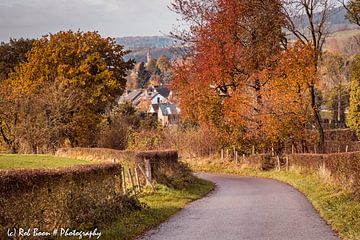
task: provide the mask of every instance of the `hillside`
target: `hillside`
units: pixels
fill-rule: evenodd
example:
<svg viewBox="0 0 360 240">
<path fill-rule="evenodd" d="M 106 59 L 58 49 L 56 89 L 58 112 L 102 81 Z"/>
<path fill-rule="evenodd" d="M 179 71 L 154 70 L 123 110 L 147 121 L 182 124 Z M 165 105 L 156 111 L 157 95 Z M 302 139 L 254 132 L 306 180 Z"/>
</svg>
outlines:
<svg viewBox="0 0 360 240">
<path fill-rule="evenodd" d="M 152 57 L 157 58 L 164 55 L 172 59 L 176 58 L 180 54 L 181 56 L 181 46 L 178 42 L 171 38 L 163 36 L 147 36 L 143 37 L 124 37 L 116 39 L 119 44 L 123 45 L 126 49 L 132 52 L 126 56 L 126 59 L 131 59 L 129 58 L 135 59 L 136 62 L 145 62 L 148 51 L 150 51 Z"/>
<path fill-rule="evenodd" d="M 133 50 L 148 48 L 167 48 L 175 45 L 176 43 L 174 39 L 168 37 L 162 36 L 145 36 L 143 37 L 135 36 L 133 37 L 124 37 L 118 38 L 116 39 L 119 44 L 123 45 L 126 49 Z"/>
</svg>

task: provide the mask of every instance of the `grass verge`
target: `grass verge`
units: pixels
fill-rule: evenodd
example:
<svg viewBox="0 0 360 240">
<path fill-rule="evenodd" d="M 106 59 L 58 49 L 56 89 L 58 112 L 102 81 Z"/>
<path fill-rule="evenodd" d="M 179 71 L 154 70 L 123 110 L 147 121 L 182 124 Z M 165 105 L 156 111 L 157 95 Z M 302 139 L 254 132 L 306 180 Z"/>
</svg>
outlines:
<svg viewBox="0 0 360 240">
<path fill-rule="evenodd" d="M 6 170 L 13 169 L 22 169 L 45 168 L 50 168 L 69 167 L 75 165 L 83 164 L 87 164 L 91 163 L 90 161 L 74 159 L 60 157 L 49 155 L 44 155 L 22 154 L 0 154 L 0 170 L 2 169 Z"/>
<path fill-rule="evenodd" d="M 355 198 L 353 193 L 349 190 L 344 189 L 340 186 L 332 183 L 329 183 L 328 178 L 324 178 L 316 172 L 310 173 L 303 172 L 298 169 L 293 169 L 289 171 L 272 171 L 266 172 L 248 168 L 241 167 L 233 163 L 225 162 L 221 162 L 209 159 L 199 159 L 195 160 L 187 161 L 193 171 L 218 173 L 235 174 L 246 176 L 252 176 L 270 178 L 285 182 L 293 186 L 301 192 L 310 200 L 314 207 L 333 229 L 338 234 L 341 239 L 348 240 L 360 240 L 360 201 Z"/>
<path fill-rule="evenodd" d="M 183 208 L 188 203 L 202 197 L 212 190 L 214 186 L 213 183 L 196 178 L 185 188 L 181 190 L 172 189 L 162 185 L 157 185 L 156 188 L 157 188 L 156 192 L 148 192 L 139 197 L 140 202 L 148 205 L 144 209 L 129 214 L 117 221 L 112 227 L 105 231 L 103 231 L 101 239 L 109 239 L 113 240 L 124 239 L 133 239 L 148 230 L 158 225 Z"/>
</svg>

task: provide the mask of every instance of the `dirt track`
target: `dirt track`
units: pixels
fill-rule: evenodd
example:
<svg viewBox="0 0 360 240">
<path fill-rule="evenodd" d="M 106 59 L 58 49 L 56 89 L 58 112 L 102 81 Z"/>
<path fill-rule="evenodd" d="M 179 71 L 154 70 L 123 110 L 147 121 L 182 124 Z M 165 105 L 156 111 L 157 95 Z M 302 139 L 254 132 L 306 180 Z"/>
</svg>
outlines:
<svg viewBox="0 0 360 240">
<path fill-rule="evenodd" d="M 206 174 L 200 174 L 200 177 L 215 182 L 217 186 L 215 190 L 206 197 L 188 205 L 181 211 L 166 222 L 162 224 L 157 228 L 148 232 L 139 239 L 143 240 L 147 239 L 166 240 L 231 240 L 235 239 L 252 240 L 339 240 L 331 229 L 317 213 L 305 197 L 300 193 L 288 185 L 274 180 L 248 177 L 242 177 L 222 175 Z"/>
</svg>

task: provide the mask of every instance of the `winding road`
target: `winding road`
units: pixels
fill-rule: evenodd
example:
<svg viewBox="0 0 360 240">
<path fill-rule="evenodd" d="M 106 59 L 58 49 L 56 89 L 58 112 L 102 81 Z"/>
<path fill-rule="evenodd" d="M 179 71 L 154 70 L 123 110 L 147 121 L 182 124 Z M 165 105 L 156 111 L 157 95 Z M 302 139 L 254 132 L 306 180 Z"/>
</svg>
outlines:
<svg viewBox="0 0 360 240">
<path fill-rule="evenodd" d="M 144 234 L 139 240 L 147 240 L 149 239 L 160 240 L 233 240 L 237 239 L 244 240 L 337 240 L 339 239 L 325 222 L 313 208 L 305 196 L 287 184 L 272 180 L 259 178 L 209 174 L 199 174 L 199 177 L 209 180 L 216 183 L 216 189 L 207 196 L 199 200 L 189 204 L 177 214 L 156 228 Z"/>
</svg>

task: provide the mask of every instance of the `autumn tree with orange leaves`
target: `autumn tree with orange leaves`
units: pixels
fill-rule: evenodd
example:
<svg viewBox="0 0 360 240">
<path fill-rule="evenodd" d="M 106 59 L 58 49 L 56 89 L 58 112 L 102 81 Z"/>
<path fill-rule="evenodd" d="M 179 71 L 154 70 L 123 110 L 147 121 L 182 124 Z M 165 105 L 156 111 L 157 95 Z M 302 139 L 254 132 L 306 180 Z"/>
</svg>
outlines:
<svg viewBox="0 0 360 240">
<path fill-rule="evenodd" d="M 286 24 L 286 17 L 282 11 L 282 1 L 236 1 L 232 0 L 194 1 L 175 0 L 172 6 L 173 10 L 181 15 L 186 24 L 191 26 L 189 32 L 173 33 L 174 36 L 191 43 L 192 51 L 188 57 L 174 65 L 174 82 L 173 86 L 178 96 L 184 118 L 199 124 L 215 130 L 225 145 L 235 145 L 241 148 L 245 149 L 253 145 L 264 148 L 269 142 L 283 145 L 288 142 L 298 141 L 306 137 L 306 124 L 311 116 L 309 105 L 309 88 L 315 80 L 316 74 L 313 62 L 315 52 L 311 44 L 303 46 L 296 45 L 287 51 L 288 45 L 282 29 Z"/>
</svg>

